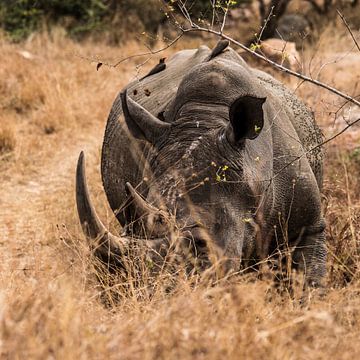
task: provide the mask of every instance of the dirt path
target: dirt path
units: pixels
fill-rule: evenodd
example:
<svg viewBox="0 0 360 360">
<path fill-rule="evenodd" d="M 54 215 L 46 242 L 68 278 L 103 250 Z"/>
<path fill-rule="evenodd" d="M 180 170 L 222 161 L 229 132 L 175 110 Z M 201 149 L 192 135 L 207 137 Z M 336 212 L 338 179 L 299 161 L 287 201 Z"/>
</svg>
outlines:
<svg viewBox="0 0 360 360">
<path fill-rule="evenodd" d="M 0 192 L 0 249 L 2 249 L 1 262 L 1 267 L 14 266 L 14 260 L 17 259 L 17 266 L 23 268 L 29 266 L 29 257 L 25 254 L 34 253 L 41 246 L 48 233 L 49 226 L 55 226 L 49 219 L 49 215 L 61 206 L 61 194 L 69 196 L 69 192 L 74 192 L 73 185 L 77 158 L 80 151 L 84 150 L 88 158 L 94 157 L 100 146 L 102 137 L 95 125 L 87 133 L 77 137 L 64 137 L 61 149 L 57 148 L 59 141 L 54 142 L 53 149 L 49 148 L 43 162 L 39 163 L 34 174 L 26 174 L 21 177 L 17 176 L 15 167 L 6 177 L 6 181 L 2 181 Z M 54 194 L 58 194 L 60 198 L 56 199 Z M 9 257 L 9 249 L 11 249 L 11 254 Z M 59 211 L 65 211 L 61 207 Z"/>
</svg>

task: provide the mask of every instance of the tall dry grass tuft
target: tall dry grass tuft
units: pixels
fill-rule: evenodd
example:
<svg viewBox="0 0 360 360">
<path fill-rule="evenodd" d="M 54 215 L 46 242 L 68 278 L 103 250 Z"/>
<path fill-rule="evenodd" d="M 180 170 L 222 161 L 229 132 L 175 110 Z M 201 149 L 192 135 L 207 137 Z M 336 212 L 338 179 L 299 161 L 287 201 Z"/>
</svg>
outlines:
<svg viewBox="0 0 360 360">
<path fill-rule="evenodd" d="M 236 358 L 353 359 L 360 356 L 358 341 L 360 330 L 359 227 L 359 181 L 357 177 L 360 165 L 358 146 L 359 133 L 354 129 L 328 146 L 325 166 L 324 207 L 328 228 L 327 243 L 329 249 L 327 287 L 324 295 L 310 292 L 306 305 L 302 305 L 302 279 L 294 278 L 292 292 L 288 291 L 287 279 L 282 287 L 267 276 L 251 273 L 222 277 L 213 268 L 203 273 L 189 272 L 183 259 L 178 259 L 175 251 L 169 264 L 153 275 L 154 266 L 140 250 L 128 257 L 127 272 L 111 273 L 93 257 L 80 229 L 75 208 L 74 183 L 76 159 L 81 150 L 86 151 L 88 180 L 93 200 L 104 223 L 116 232 L 117 227 L 103 193 L 99 171 L 101 141 L 107 115 L 113 100 L 120 89 L 138 74 L 137 66 L 145 59 L 122 63 L 117 69 L 102 67 L 96 72 L 96 63 L 90 63 L 77 55 L 112 60 L 142 51 L 139 44 L 131 43 L 119 49 L 88 42 L 79 44 L 66 39 L 59 30 L 49 35 L 39 34 L 23 44 L 10 44 L 1 39 L 2 65 L 0 69 L 0 130 L 0 142 L 10 142 L 11 160 L 0 163 L 0 243 L 1 247 L 0 272 L 0 355 L 5 358 L 77 358 L 142 359 L 165 358 Z M 316 88 L 302 85 L 297 91 L 311 106 L 327 135 L 333 133 L 343 119 L 334 113 L 339 104 L 337 100 Z M 312 57 L 323 56 L 327 50 L 319 47 L 317 56 L 309 49 L 304 57 L 308 66 Z M 335 84 L 346 89 L 355 70 L 342 68 L 347 75 L 342 83 Z M 330 64 L 321 73 L 324 80 L 334 81 Z M 143 75 L 157 61 L 157 57 L 139 69 Z M 347 48 L 340 35 L 338 49 L 333 46 L 334 53 Z M 185 40 L 179 47 L 189 47 Z M 176 49 L 169 49 L 167 56 Z"/>
<path fill-rule="evenodd" d="M 14 150 L 16 143 L 16 139 L 15 135 L 14 130 L 11 126 L 3 123 L 0 123 L 0 155 L 3 156 Z"/>
</svg>

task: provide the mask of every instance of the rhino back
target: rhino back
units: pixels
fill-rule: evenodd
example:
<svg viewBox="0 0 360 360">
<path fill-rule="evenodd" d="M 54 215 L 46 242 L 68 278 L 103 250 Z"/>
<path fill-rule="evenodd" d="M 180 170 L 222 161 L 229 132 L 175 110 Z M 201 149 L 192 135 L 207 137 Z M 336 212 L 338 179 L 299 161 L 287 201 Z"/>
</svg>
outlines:
<svg viewBox="0 0 360 360">
<path fill-rule="evenodd" d="M 125 222 L 125 216 L 119 209 L 125 204 L 126 198 L 125 185 L 128 181 L 135 186 L 140 184 L 141 193 L 146 194 L 147 188 L 141 183 L 145 172 L 146 158 L 150 148 L 141 141 L 136 141 L 130 134 L 124 121 L 120 96 L 119 93 L 114 102 L 107 121 L 102 148 L 101 169 L 103 184 L 110 206 L 123 226 Z M 167 61 L 165 70 L 141 80 L 134 81 L 127 86 L 128 95 L 155 116 L 164 111 L 175 96 L 179 85 L 185 75 L 196 65 L 204 61 L 210 54 L 209 47 L 202 46 L 196 50 L 186 50 L 178 52 Z"/>
</svg>

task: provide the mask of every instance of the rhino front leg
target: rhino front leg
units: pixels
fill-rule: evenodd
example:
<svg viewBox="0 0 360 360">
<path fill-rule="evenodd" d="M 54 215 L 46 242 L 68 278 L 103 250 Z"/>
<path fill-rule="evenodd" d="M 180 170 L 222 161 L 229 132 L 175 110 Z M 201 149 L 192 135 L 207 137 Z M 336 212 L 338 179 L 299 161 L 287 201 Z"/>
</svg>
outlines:
<svg viewBox="0 0 360 360">
<path fill-rule="evenodd" d="M 326 273 L 326 263 L 327 251 L 325 241 L 325 223 L 323 219 L 321 219 L 318 224 L 307 227 L 306 228 L 299 243 L 294 252 L 293 261 L 296 267 L 303 269 L 305 274 L 306 286 L 315 287 L 322 287 Z"/>
</svg>

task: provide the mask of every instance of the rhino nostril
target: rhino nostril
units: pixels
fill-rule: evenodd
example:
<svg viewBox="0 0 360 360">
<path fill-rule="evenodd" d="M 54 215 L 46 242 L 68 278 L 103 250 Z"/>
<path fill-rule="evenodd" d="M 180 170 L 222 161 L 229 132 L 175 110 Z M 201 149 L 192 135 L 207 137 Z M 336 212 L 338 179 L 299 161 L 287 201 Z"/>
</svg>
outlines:
<svg viewBox="0 0 360 360">
<path fill-rule="evenodd" d="M 155 221 L 157 224 L 161 225 L 165 224 L 165 217 L 162 215 L 158 215 Z"/>
<path fill-rule="evenodd" d="M 191 244 L 197 248 L 205 248 L 207 247 L 206 234 L 206 230 L 202 227 L 198 226 L 194 226 L 183 232 L 183 237 Z"/>
<path fill-rule="evenodd" d="M 202 249 L 207 248 L 207 242 L 203 239 L 198 238 L 194 238 L 193 241 L 196 247 L 197 248 Z"/>
</svg>

